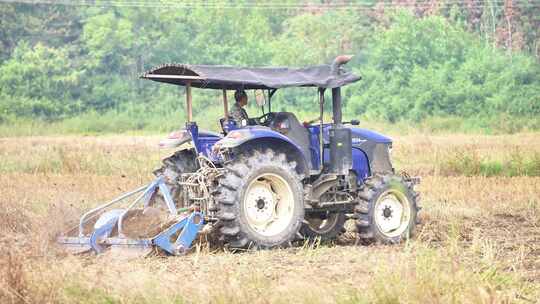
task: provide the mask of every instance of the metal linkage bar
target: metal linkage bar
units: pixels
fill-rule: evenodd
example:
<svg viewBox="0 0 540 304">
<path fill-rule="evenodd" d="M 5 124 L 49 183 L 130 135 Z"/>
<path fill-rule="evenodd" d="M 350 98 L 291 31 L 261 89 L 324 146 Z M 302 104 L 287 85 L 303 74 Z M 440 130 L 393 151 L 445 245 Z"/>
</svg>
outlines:
<svg viewBox="0 0 540 304">
<path fill-rule="evenodd" d="M 155 246 L 159 247 L 171 254 L 183 254 L 190 248 L 192 243 L 205 223 L 204 214 L 198 207 L 177 208 L 163 177 L 158 177 L 151 183 L 124 194 L 87 212 L 81 217 L 79 225 L 79 237 L 59 237 L 58 242 L 75 252 L 80 253 L 91 249 L 98 254 L 103 252 L 108 247 L 118 247 L 124 249 L 148 250 Z M 144 208 L 148 206 L 152 198 L 159 189 L 171 214 L 175 222 L 166 229 L 155 236 L 150 238 L 132 239 L 127 238 L 122 232 L 123 220 L 129 211 L 142 201 Z M 101 215 L 94 226 L 93 232 L 85 237 L 83 233 L 83 223 L 87 222 L 90 216 L 125 199 L 137 195 L 127 208 L 108 210 Z M 115 226 L 117 227 L 117 236 L 110 236 Z M 179 212 L 190 212 L 190 215 L 178 216 Z M 204 164 L 204 160 L 200 159 L 202 167 L 209 169 Z M 207 195 L 209 194 L 203 191 Z"/>
<path fill-rule="evenodd" d="M 138 193 L 142 192 L 118 218 L 118 232 L 121 236 L 122 226 L 122 220 L 129 210 L 131 210 L 141 199 L 145 198 L 145 202 L 144 205 L 147 206 L 149 200 L 154 192 L 159 188 L 165 200 L 167 207 L 172 215 L 177 215 L 177 210 L 169 190 L 164 182 L 163 177 L 158 177 L 151 183 L 124 194 L 85 213 L 81 218 L 79 224 L 79 238 L 84 236 L 83 230 L 83 225 L 87 220 L 90 215 L 102 210 Z"/>
<path fill-rule="evenodd" d="M 177 211 L 169 191 L 163 180 L 163 177 L 160 176 L 153 181 L 146 189 L 143 193 L 138 196 L 124 211 L 118 218 L 118 234 L 120 237 L 124 237 L 122 230 L 122 225 L 124 216 L 144 197 L 150 198 L 151 194 L 155 192 L 158 187 L 163 195 L 165 199 L 166 204 L 169 210 L 172 215 L 176 215 Z M 144 205 L 147 205 L 146 201 Z"/>
<path fill-rule="evenodd" d="M 124 194 L 119 197 L 99 206 L 85 213 L 81 218 L 79 224 L 79 237 L 83 237 L 83 225 L 86 220 L 87 217 L 92 214 L 96 212 L 104 209 L 116 203 L 121 201 L 126 198 L 131 196 L 144 190 L 148 188 L 151 184 L 149 184 L 141 187 L 129 192 Z"/>
<path fill-rule="evenodd" d="M 198 233 L 204 224 L 204 213 L 200 212 L 192 212 L 189 216 L 185 217 L 157 236 L 152 241 L 152 243 L 170 254 L 177 255 L 183 254 L 190 248 Z M 181 231 L 175 241 L 171 243 L 171 237 L 176 234 L 180 229 Z"/>
<path fill-rule="evenodd" d="M 124 216 L 147 194 L 149 189 L 155 190 L 155 186 L 153 182 L 150 187 L 149 187 L 141 194 L 119 215 L 118 220 L 118 236 L 121 237 L 125 237 L 122 232 L 122 225 Z"/>
</svg>

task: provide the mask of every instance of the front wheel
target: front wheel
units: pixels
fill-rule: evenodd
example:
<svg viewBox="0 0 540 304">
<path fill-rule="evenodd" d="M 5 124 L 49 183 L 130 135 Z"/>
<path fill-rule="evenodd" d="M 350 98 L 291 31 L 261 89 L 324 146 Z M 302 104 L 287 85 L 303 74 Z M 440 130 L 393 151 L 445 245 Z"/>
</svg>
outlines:
<svg viewBox="0 0 540 304">
<path fill-rule="evenodd" d="M 267 248 L 287 245 L 296 238 L 304 217 L 304 210 L 301 180 L 295 169 L 295 163 L 288 162 L 285 155 L 274 153 L 271 149 L 263 153 L 255 151 L 250 155 L 241 154 L 232 162 L 226 166 L 226 172 L 220 179 L 216 199 L 219 206 L 218 217 L 222 225 L 220 231 L 227 244 L 234 248 L 244 248 L 248 247 Z"/>
<path fill-rule="evenodd" d="M 395 244 L 411 237 L 414 231 L 418 209 L 416 200 L 418 196 L 413 188 L 413 183 L 400 176 L 388 175 L 378 175 L 368 178 L 359 194 L 360 202 L 356 209 L 356 224 L 360 240 L 364 243 L 369 243 L 376 242 L 384 244 Z"/>
</svg>

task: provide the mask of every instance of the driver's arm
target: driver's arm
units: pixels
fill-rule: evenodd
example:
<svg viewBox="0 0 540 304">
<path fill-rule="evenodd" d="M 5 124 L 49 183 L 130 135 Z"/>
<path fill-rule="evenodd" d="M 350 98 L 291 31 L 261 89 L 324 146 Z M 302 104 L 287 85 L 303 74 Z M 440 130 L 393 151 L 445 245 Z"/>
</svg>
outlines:
<svg viewBox="0 0 540 304">
<path fill-rule="evenodd" d="M 247 125 L 258 125 L 259 123 L 258 119 L 254 118 L 249 118 L 248 114 L 247 113 L 244 108 L 241 108 L 242 118 L 242 119 L 247 121 Z"/>
<path fill-rule="evenodd" d="M 235 121 L 237 126 L 240 127 L 244 126 L 247 123 L 248 117 L 247 112 L 241 107 L 235 104 L 236 105 L 233 105 L 229 112 L 229 119 Z M 244 120 L 246 123 L 243 123 Z"/>
</svg>

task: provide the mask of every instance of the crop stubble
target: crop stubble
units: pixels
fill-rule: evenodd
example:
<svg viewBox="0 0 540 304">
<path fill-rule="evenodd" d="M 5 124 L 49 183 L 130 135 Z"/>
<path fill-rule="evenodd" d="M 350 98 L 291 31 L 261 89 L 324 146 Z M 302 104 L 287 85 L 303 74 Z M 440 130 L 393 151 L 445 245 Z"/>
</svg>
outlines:
<svg viewBox="0 0 540 304">
<path fill-rule="evenodd" d="M 298 248 L 234 254 L 221 250 L 211 250 L 200 243 L 187 257 L 139 259 L 119 262 L 109 257 L 73 257 L 64 255 L 51 241 L 57 233 L 74 225 L 81 211 L 150 180 L 152 170 L 166 153 L 155 150 L 156 137 L 37 137 L 0 139 L 0 206 L 0 246 L 0 298 L 12 302 L 101 302 L 105 299 L 120 302 L 134 300 L 145 302 L 201 301 L 206 302 L 282 302 L 388 301 L 399 298 L 402 302 L 526 302 L 540 297 L 540 176 L 490 177 L 449 174 L 442 169 L 446 156 L 456 151 L 473 151 L 482 157 L 501 160 L 514 148 L 526 155 L 540 152 L 539 133 L 506 136 L 451 135 L 443 137 L 421 135 L 397 137 L 393 153 L 399 167 L 422 176 L 421 224 L 413 241 L 397 246 L 354 247 L 352 239 L 346 237 L 336 246 L 325 244 L 305 244 Z"/>
</svg>

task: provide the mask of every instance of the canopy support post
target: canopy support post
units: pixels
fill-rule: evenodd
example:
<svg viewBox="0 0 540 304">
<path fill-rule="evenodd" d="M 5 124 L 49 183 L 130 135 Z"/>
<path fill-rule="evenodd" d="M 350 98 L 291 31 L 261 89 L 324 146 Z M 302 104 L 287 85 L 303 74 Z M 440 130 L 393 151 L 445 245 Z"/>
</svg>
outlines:
<svg viewBox="0 0 540 304">
<path fill-rule="evenodd" d="M 228 120 L 228 106 L 227 93 L 226 89 L 223 89 L 223 98 L 224 114 L 225 120 Z"/>
<path fill-rule="evenodd" d="M 341 126 L 342 122 L 342 118 L 341 91 L 340 87 L 338 87 L 332 89 L 332 101 L 333 115 L 333 119 L 334 125 Z"/>
<path fill-rule="evenodd" d="M 186 85 L 186 102 L 187 118 L 187 122 L 192 122 L 193 118 L 192 113 L 192 99 L 191 86 L 191 82 L 187 82 Z"/>
<path fill-rule="evenodd" d="M 272 96 L 276 93 L 277 89 L 269 89 L 269 101 L 268 99 L 269 107 L 269 112 L 271 112 L 271 102 Z"/>
<path fill-rule="evenodd" d="M 319 121 L 319 152 L 320 159 L 319 170 L 323 170 L 324 155 L 323 134 L 323 128 L 324 120 L 323 122 L 324 108 L 324 101 L 325 103 L 324 95 L 325 89 L 323 88 L 319 88 L 319 108 L 320 112 Z"/>
</svg>

